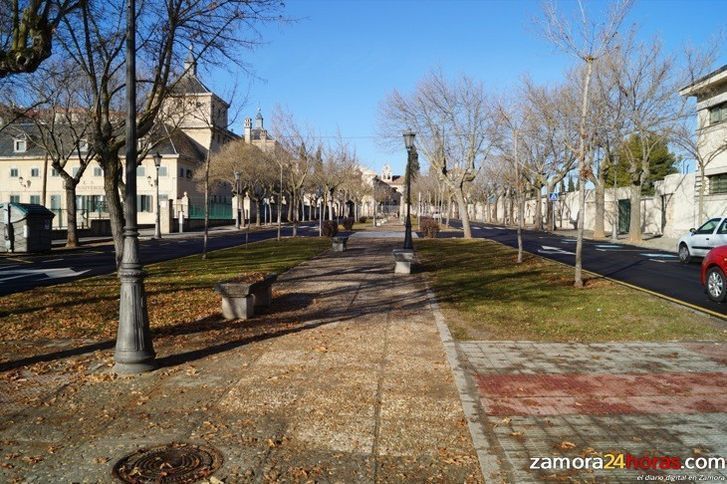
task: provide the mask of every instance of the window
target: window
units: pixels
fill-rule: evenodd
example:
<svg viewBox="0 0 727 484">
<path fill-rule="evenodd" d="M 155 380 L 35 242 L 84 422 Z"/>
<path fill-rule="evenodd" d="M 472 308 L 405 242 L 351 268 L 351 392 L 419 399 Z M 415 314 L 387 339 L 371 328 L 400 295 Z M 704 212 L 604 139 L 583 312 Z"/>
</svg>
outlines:
<svg viewBox="0 0 727 484">
<path fill-rule="evenodd" d="M 50 206 L 51 210 L 59 210 L 60 208 L 61 199 L 60 195 L 51 195 L 50 198 Z"/>
<path fill-rule="evenodd" d="M 184 177 L 185 173 L 185 169 L 181 167 L 180 168 L 179 172 L 180 171 L 179 175 L 180 177 Z"/>
<path fill-rule="evenodd" d="M 72 177 L 76 177 L 79 171 L 80 171 L 80 167 L 73 167 L 72 170 Z"/>
<path fill-rule="evenodd" d="M 716 175 L 708 177 L 709 183 L 709 193 L 712 194 L 727 193 L 727 173 Z"/>
<path fill-rule="evenodd" d="M 137 208 L 139 212 L 153 212 L 153 197 L 150 195 L 137 195 Z"/>
<path fill-rule="evenodd" d="M 167 167 L 165 166 L 160 166 L 159 169 L 159 176 L 163 176 L 166 177 L 167 175 Z"/>
<path fill-rule="evenodd" d="M 186 171 L 186 177 L 189 179 L 193 178 L 192 177 L 192 170 L 188 169 Z"/>
<path fill-rule="evenodd" d="M 727 103 L 722 103 L 715 106 L 710 107 L 709 110 L 710 126 L 721 122 L 727 121 Z"/>
<path fill-rule="evenodd" d="M 40 195 L 31 195 L 30 198 L 30 203 L 33 204 L 40 204 Z"/>
<path fill-rule="evenodd" d="M 727 217 L 723 222 L 719 229 L 718 228 L 717 234 L 727 234 Z"/>
<path fill-rule="evenodd" d="M 27 148 L 27 141 L 24 139 L 14 139 L 14 152 L 17 153 L 22 153 L 26 152 Z"/>
<path fill-rule="evenodd" d="M 10 203 L 20 203 L 20 196 L 18 195 L 10 195 Z"/>
<path fill-rule="evenodd" d="M 95 177 L 99 177 L 103 176 L 103 170 L 100 166 L 96 166 L 95 168 L 94 166 L 93 175 Z"/>
<path fill-rule="evenodd" d="M 87 139 L 80 139 L 78 144 L 79 146 L 79 151 L 82 153 L 84 153 L 88 151 L 88 143 Z"/>
<path fill-rule="evenodd" d="M 59 175 L 59 171 L 54 168 L 52 168 L 51 175 L 53 177 L 58 177 Z"/>
<path fill-rule="evenodd" d="M 145 167 L 143 166 L 138 166 L 136 170 L 136 173 L 137 177 L 141 177 L 145 176 Z"/>
<path fill-rule="evenodd" d="M 721 219 L 715 218 L 708 221 L 696 230 L 695 234 L 702 234 L 707 235 L 712 234 L 719 223 Z"/>
<path fill-rule="evenodd" d="M 19 170 L 16 168 L 10 168 L 10 177 L 15 178 L 19 176 Z"/>
<path fill-rule="evenodd" d="M 35 167 L 33 168 L 31 168 L 31 177 L 40 177 L 39 168 Z"/>
</svg>

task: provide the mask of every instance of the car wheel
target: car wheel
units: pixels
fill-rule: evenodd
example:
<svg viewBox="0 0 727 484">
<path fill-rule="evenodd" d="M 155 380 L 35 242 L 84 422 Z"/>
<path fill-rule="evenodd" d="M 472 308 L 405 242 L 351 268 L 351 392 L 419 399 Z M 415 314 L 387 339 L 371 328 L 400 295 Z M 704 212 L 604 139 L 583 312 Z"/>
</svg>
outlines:
<svg viewBox="0 0 727 484">
<path fill-rule="evenodd" d="M 727 295 L 727 286 L 724 272 L 718 267 L 712 267 L 707 271 L 706 282 L 707 294 L 712 301 L 719 302 L 724 302 Z"/>
<path fill-rule="evenodd" d="M 679 249 L 678 253 L 680 262 L 686 264 L 690 263 L 691 259 L 691 254 L 690 254 L 688 246 L 686 244 L 682 243 L 679 247 Z"/>
</svg>

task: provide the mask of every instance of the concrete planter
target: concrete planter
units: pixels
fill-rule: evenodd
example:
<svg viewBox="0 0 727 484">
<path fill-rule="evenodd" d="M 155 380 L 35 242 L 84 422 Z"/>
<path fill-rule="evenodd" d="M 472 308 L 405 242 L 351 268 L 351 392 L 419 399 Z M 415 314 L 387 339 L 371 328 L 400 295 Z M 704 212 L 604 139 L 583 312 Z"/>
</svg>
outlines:
<svg viewBox="0 0 727 484">
<path fill-rule="evenodd" d="M 345 251 L 348 238 L 348 236 L 335 236 L 331 238 L 332 242 L 332 250 L 335 252 L 341 252 Z"/>
<path fill-rule="evenodd" d="M 221 295 L 222 299 L 222 313 L 226 320 L 231 320 L 238 319 L 245 320 L 251 318 L 254 314 L 254 307 L 270 307 L 272 300 L 272 284 L 277 280 L 277 274 L 273 273 L 267 275 L 261 280 L 250 283 L 244 282 L 229 282 L 219 283 L 215 285 L 215 291 Z"/>
</svg>

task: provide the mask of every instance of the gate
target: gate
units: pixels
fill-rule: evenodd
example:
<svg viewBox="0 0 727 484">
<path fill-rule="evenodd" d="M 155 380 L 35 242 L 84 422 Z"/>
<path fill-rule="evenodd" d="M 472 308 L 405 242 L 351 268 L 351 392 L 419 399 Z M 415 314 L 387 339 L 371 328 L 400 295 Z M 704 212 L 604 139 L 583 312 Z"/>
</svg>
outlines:
<svg viewBox="0 0 727 484">
<path fill-rule="evenodd" d="M 630 226 L 631 204 L 631 199 L 623 199 L 618 201 L 619 212 L 618 217 L 618 229 L 620 234 L 624 234 L 629 232 Z"/>
</svg>

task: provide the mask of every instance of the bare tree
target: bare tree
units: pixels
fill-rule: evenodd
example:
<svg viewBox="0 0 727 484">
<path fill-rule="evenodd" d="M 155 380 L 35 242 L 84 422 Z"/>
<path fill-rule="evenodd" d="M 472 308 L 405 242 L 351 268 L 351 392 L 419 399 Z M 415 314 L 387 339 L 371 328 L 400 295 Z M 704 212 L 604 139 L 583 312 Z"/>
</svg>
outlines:
<svg viewBox="0 0 727 484">
<path fill-rule="evenodd" d="M 260 204 L 268 191 L 267 187 L 274 184 L 275 173 L 271 168 L 273 163 L 269 156 L 259 148 L 240 139 L 226 144 L 217 152 L 212 154 L 209 166 L 209 182 L 211 188 L 220 187 L 236 187 L 236 181 L 235 172 L 240 175 L 240 194 L 246 194 L 250 200 L 251 212 L 254 204 L 256 224 L 260 226 Z M 197 168 L 195 177 L 200 184 L 204 183 L 206 165 L 201 165 Z M 252 212 L 249 219 L 252 220 Z"/>
<path fill-rule="evenodd" d="M 36 136 L 34 141 L 43 148 L 53 168 L 63 180 L 66 201 L 67 233 L 66 247 L 78 247 L 76 188 L 87 168 L 95 157 L 95 153 L 88 143 L 88 133 L 91 121 L 88 91 L 82 78 L 78 78 L 68 65 L 58 63 L 49 69 L 42 69 L 28 88 L 33 91 L 38 102 L 42 102 L 41 108 L 28 118 L 34 122 Z"/>
<path fill-rule="evenodd" d="M 225 63 L 245 67 L 240 58 L 241 48 L 251 48 L 259 44 L 259 34 L 254 28 L 261 23 L 279 20 L 280 3 L 275 0 L 203 0 L 190 3 L 183 0 L 151 0 L 140 6 L 136 22 L 145 27 L 139 31 L 137 46 L 137 58 L 143 74 L 138 79 L 140 105 L 137 120 L 137 133 L 140 138 L 146 135 L 154 125 L 162 106 L 176 79 L 181 79 L 175 67 L 180 66 L 190 44 L 196 47 L 195 62 Z M 121 182 L 121 165 L 119 152 L 125 144 L 124 117 L 119 114 L 125 90 L 121 72 L 124 65 L 124 4 L 87 1 L 71 14 L 65 16 L 61 23 L 65 33 L 58 38 L 64 53 L 75 62 L 79 75 L 86 77 L 93 93 L 93 121 L 90 132 L 90 141 L 104 170 L 104 187 L 118 263 L 121 259 L 123 248 L 123 210 L 119 193 Z"/>
<path fill-rule="evenodd" d="M 493 147 L 492 132 L 494 127 L 491 114 L 492 108 L 481 83 L 465 76 L 454 82 L 449 82 L 440 71 L 425 78 L 411 95 L 405 96 L 395 91 L 382 103 L 380 116 L 382 132 L 392 142 L 391 133 L 400 133 L 412 128 L 417 134 L 417 146 L 432 167 L 442 176 L 442 180 L 450 190 L 458 206 L 465 238 L 472 238 L 464 187 L 475 179 L 478 168 Z M 396 143 L 401 144 L 400 136 L 396 136 Z"/>
<path fill-rule="evenodd" d="M 641 206 L 642 188 L 650 173 L 653 152 L 671 140 L 686 111 L 686 101 L 678 95 L 678 88 L 685 82 L 684 70 L 679 67 L 673 55 L 664 55 L 659 40 L 644 43 L 624 45 L 617 55 L 609 56 L 608 61 L 618 88 L 623 94 L 625 100 L 623 108 L 624 128 L 619 153 L 622 160 L 627 166 L 629 176 L 631 208 L 629 234 L 629 241 L 640 241 L 642 237 Z"/>
<path fill-rule="evenodd" d="M 706 172 L 709 165 L 719 156 L 727 150 L 727 132 L 720 137 L 715 136 L 716 132 L 712 130 L 708 135 L 706 130 L 707 120 L 697 120 L 698 124 L 696 128 L 692 125 L 692 116 L 685 116 L 685 122 L 679 123 L 675 130 L 673 141 L 691 158 L 695 160 L 699 174 L 700 183 L 698 185 L 698 223 L 702 222 L 705 218 L 704 204 Z M 716 58 L 719 44 L 715 41 L 712 45 L 698 51 L 688 48 L 685 53 L 688 85 L 680 90 L 680 94 L 684 96 L 696 96 L 695 85 L 706 73 Z M 714 94 L 713 88 L 701 87 L 698 92 L 700 96 L 708 97 Z"/>
<path fill-rule="evenodd" d="M 52 55 L 53 36 L 57 34 L 57 27 L 66 15 L 79 7 L 84 0 L 0 0 L 0 79 L 14 74 L 29 73 L 35 72 L 41 63 Z"/>
<path fill-rule="evenodd" d="M 298 209 L 299 205 L 303 203 L 304 188 L 312 175 L 313 161 L 314 156 L 319 146 L 312 129 L 300 125 L 291 113 L 280 106 L 275 106 L 273 113 L 273 137 L 289 155 L 286 172 L 286 181 L 291 194 L 291 202 L 294 209 L 292 213 L 293 217 L 293 236 L 297 236 Z"/>
<path fill-rule="evenodd" d="M 578 217 L 578 231 L 576 247 L 574 286 L 583 288 L 582 267 L 582 256 L 585 204 L 585 182 L 591 177 L 592 169 L 588 162 L 590 158 L 588 151 L 588 109 L 590 97 L 590 87 L 594 63 L 613 49 L 621 25 L 632 4 L 632 0 L 619 0 L 613 3 L 603 22 L 595 22 L 588 17 L 582 0 L 578 0 L 579 13 L 577 21 L 569 22 L 557 9 L 551 0 L 544 4 L 545 17 L 543 27 L 545 37 L 559 49 L 578 58 L 586 64 L 583 73 L 581 104 L 578 157 L 578 173 L 581 189 L 579 193 L 580 210 Z"/>
</svg>

